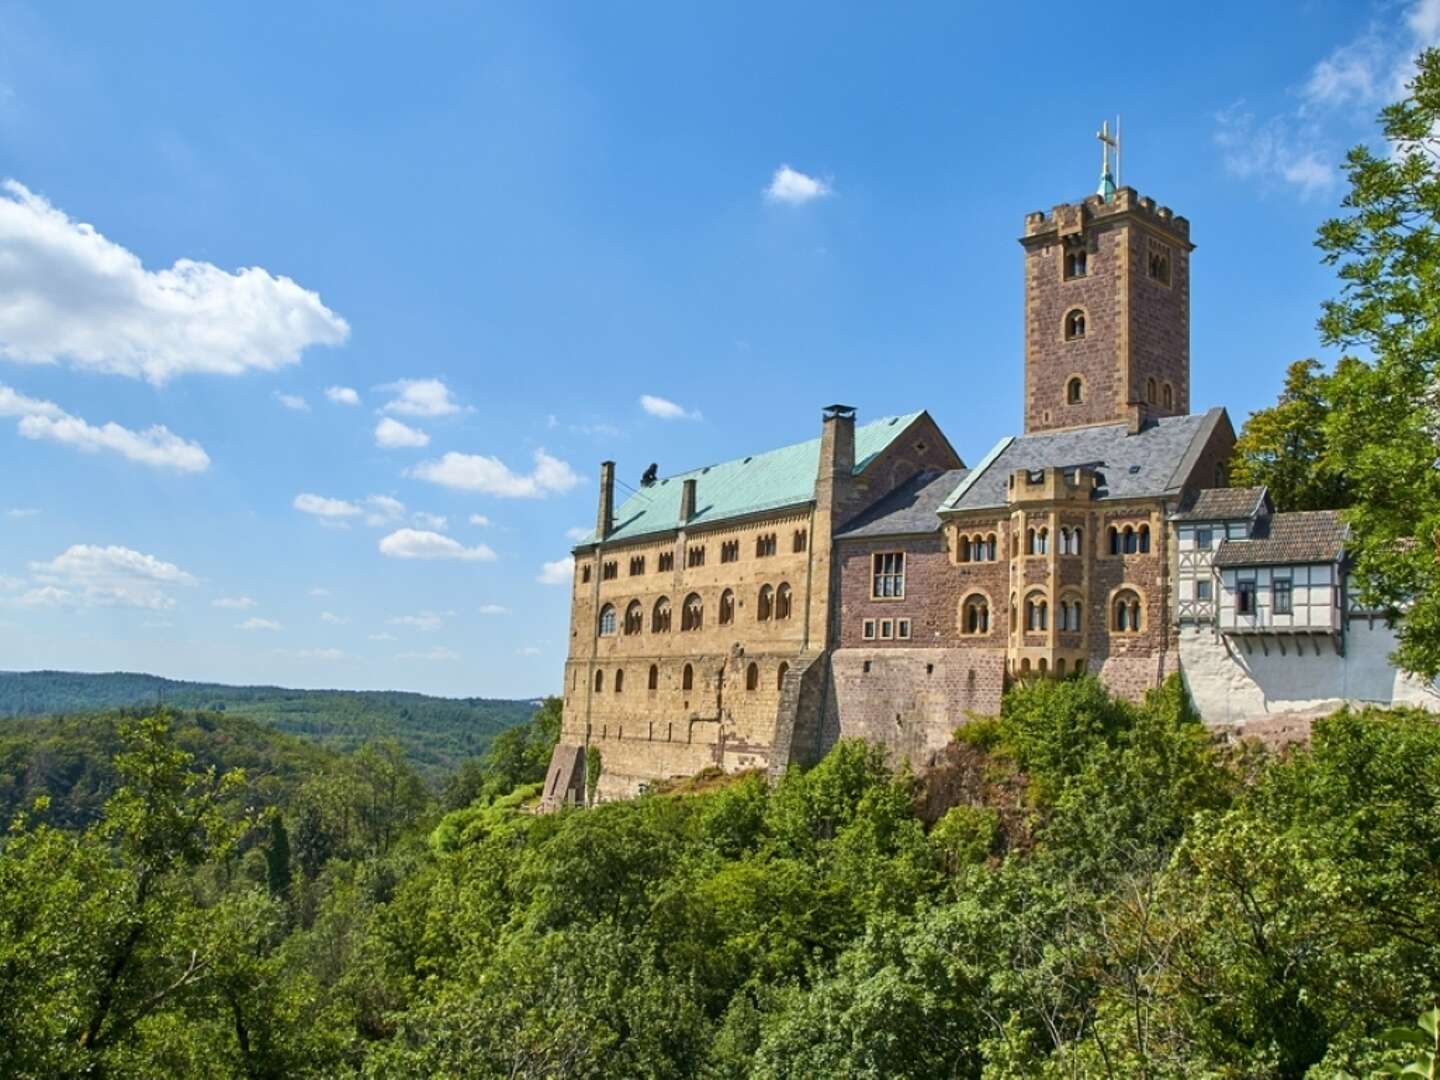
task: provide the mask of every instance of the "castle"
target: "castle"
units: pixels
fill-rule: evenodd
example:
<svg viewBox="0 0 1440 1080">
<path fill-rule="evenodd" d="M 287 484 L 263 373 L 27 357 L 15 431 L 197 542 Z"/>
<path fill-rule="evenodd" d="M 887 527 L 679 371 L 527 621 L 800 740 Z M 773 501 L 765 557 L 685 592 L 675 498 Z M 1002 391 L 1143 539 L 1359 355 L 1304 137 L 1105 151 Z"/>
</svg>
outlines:
<svg viewBox="0 0 1440 1080">
<path fill-rule="evenodd" d="M 626 797 L 654 782 L 711 768 L 780 770 L 816 760 L 840 737 L 863 736 L 922 766 L 972 714 L 995 714 L 1007 683 L 1091 671 L 1116 692 L 1135 698 L 1180 671 L 1206 722 L 1244 731 L 1299 724 L 1346 701 L 1409 702 L 1440 709 L 1436 688 L 1396 673 L 1387 660 L 1394 636 L 1378 613 L 1359 609 L 1346 585 L 1346 528 L 1336 513 L 1277 513 L 1264 489 L 1226 487 L 1235 432 L 1224 408 L 1190 412 L 1189 222 L 1104 175 L 1097 195 L 1024 218 L 1024 432 L 1002 440 L 969 467 L 926 411 L 858 423 L 853 407 L 825 407 L 819 438 L 667 477 L 650 476 L 617 507 L 613 462 L 602 463 L 596 529 L 576 546 L 562 732 L 545 785 L 546 804 L 585 800 L 587 750 L 599 750 L 598 798 Z"/>
</svg>

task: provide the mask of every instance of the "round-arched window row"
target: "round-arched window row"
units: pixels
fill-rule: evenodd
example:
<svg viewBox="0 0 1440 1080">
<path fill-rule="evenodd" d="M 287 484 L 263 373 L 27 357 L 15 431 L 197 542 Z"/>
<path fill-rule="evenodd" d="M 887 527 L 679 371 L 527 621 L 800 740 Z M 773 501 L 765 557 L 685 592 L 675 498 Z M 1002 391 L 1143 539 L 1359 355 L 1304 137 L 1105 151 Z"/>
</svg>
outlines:
<svg viewBox="0 0 1440 1080">
<path fill-rule="evenodd" d="M 1108 531 L 1109 543 L 1109 554 L 1114 555 L 1148 554 L 1151 548 L 1150 529 L 1148 525 L 1142 523 L 1138 527 L 1127 525 L 1122 527 L 1110 526 Z"/>
</svg>

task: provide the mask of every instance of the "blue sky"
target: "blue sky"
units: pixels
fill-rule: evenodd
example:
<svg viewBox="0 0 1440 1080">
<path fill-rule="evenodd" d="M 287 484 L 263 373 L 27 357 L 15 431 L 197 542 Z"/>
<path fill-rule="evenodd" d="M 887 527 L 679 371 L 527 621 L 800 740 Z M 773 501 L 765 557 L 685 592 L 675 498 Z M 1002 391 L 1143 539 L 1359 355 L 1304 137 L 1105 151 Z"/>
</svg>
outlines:
<svg viewBox="0 0 1440 1080">
<path fill-rule="evenodd" d="M 593 523 L 597 462 L 610 456 L 631 485 L 652 460 L 667 473 L 816 435 L 821 405 L 844 400 L 869 417 L 927 407 L 968 461 L 1020 426 L 1022 216 L 1083 195 L 1096 183 L 1099 120 L 1123 113 L 1125 182 L 1191 218 L 1193 407 L 1226 404 L 1236 422 L 1274 397 L 1287 362 L 1319 351 L 1313 322 L 1335 282 L 1313 247 L 1314 229 L 1339 203 L 1343 149 L 1374 134 L 1373 120 L 1419 46 L 1440 39 L 1440 2 L 1156 5 L 1098 23 L 1071 5 L 601 4 L 0 4 L 0 292 L 0 669 L 145 670 L 182 678 L 522 697 L 559 688 L 568 614 L 567 532 Z"/>
</svg>

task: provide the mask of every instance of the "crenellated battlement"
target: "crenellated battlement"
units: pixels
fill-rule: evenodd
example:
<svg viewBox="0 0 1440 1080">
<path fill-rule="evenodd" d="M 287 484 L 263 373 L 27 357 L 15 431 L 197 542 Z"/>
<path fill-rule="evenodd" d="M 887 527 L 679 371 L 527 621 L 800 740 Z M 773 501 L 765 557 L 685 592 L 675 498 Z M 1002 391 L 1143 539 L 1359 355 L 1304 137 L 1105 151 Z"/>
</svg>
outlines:
<svg viewBox="0 0 1440 1080">
<path fill-rule="evenodd" d="M 1042 241 L 1051 237 L 1060 237 L 1083 230 L 1087 225 L 1127 216 L 1139 219 L 1187 243 L 1189 239 L 1189 220 L 1148 196 L 1142 196 L 1132 187 L 1121 187 L 1115 191 L 1113 198 L 1108 201 L 1098 195 L 1091 195 L 1078 202 L 1057 205 L 1049 212 L 1035 211 L 1025 215 L 1025 235 L 1022 242 Z"/>
</svg>

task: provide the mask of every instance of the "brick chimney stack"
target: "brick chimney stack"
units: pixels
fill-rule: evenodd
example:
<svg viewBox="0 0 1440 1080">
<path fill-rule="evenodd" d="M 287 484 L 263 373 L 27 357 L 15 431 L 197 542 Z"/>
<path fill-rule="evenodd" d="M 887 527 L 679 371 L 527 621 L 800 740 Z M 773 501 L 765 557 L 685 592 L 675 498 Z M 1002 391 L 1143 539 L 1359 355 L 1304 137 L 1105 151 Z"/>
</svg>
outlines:
<svg viewBox="0 0 1440 1080">
<path fill-rule="evenodd" d="M 822 431 L 816 489 L 817 510 L 824 512 L 832 509 L 842 513 L 849 508 L 854 489 L 853 474 L 855 459 L 855 408 L 843 405 L 831 405 L 824 409 L 822 415 Z"/>
<path fill-rule="evenodd" d="M 693 478 L 683 480 L 678 523 L 683 528 L 694 515 L 697 503 L 697 479 Z"/>
<path fill-rule="evenodd" d="M 598 541 L 603 541 L 614 528 L 614 507 L 615 463 L 611 461 L 603 461 L 600 467 L 600 489 L 595 532 Z"/>
</svg>

